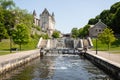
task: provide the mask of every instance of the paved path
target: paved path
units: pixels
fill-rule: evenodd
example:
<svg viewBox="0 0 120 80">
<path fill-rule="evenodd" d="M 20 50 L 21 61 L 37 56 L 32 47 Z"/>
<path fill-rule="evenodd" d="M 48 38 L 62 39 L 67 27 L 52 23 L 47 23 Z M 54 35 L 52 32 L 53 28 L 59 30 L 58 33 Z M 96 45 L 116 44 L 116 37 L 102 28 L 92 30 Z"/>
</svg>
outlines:
<svg viewBox="0 0 120 80">
<path fill-rule="evenodd" d="M 39 51 L 39 49 L 35 49 L 37 50 L 24 51 L 19 52 L 11 54 L 5 55 L 0 56 L 0 63 L 4 63 L 3 62 L 12 60 L 16 59 L 27 56 L 38 53 Z"/>
<path fill-rule="evenodd" d="M 119 63 L 120 65 L 120 54 L 117 54 L 113 53 L 115 54 L 111 53 L 102 51 L 98 51 L 96 55 L 96 51 L 88 50 L 87 52 L 91 54 L 93 54 L 107 59 L 113 62 Z"/>
</svg>

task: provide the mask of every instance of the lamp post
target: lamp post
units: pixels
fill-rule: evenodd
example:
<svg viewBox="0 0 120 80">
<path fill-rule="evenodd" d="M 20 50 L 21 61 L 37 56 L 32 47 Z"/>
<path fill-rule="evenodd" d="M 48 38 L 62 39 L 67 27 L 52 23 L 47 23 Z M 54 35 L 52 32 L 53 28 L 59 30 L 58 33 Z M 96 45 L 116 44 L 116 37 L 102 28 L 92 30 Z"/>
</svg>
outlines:
<svg viewBox="0 0 120 80">
<path fill-rule="evenodd" d="M 11 31 L 15 29 L 14 28 L 10 28 L 10 53 L 12 53 L 12 35 Z"/>
<path fill-rule="evenodd" d="M 97 42 L 97 36 L 96 39 L 96 55 L 98 52 L 97 47 L 98 49 Z"/>
<path fill-rule="evenodd" d="M 12 42 L 11 38 L 12 39 L 10 34 L 10 52 L 11 54 L 12 52 L 12 48 L 11 50 L 12 46 L 12 43 L 11 40 Z"/>
</svg>

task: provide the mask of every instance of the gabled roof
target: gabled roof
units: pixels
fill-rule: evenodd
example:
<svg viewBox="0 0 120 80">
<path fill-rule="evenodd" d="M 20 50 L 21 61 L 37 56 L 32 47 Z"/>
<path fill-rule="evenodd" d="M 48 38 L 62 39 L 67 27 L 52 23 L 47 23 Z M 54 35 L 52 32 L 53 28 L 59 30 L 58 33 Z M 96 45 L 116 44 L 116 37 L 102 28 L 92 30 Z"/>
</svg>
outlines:
<svg viewBox="0 0 120 80">
<path fill-rule="evenodd" d="M 45 8 L 43 12 L 41 13 L 44 14 L 45 14 L 45 13 L 49 15 L 50 15 L 47 9 Z"/>
<path fill-rule="evenodd" d="M 99 27 L 103 28 L 107 27 L 106 23 L 105 25 L 100 19 L 94 26 L 95 27 Z"/>
<path fill-rule="evenodd" d="M 91 26 L 90 29 L 95 28 L 99 27 L 97 28 L 103 28 L 107 27 L 106 23 L 105 25 L 100 19 L 96 24 Z"/>
</svg>

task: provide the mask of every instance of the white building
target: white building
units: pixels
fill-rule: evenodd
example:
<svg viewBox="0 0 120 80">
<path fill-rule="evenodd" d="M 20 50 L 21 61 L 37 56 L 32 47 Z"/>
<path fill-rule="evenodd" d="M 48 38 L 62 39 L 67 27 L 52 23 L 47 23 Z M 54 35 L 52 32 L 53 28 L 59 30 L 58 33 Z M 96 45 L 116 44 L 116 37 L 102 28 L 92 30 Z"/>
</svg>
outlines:
<svg viewBox="0 0 120 80">
<path fill-rule="evenodd" d="M 103 32 L 103 30 L 108 26 L 106 25 L 102 22 L 101 21 L 100 19 L 95 25 L 91 25 L 91 27 L 89 29 L 89 36 L 92 37 L 97 37 L 98 35 L 99 34 Z"/>
<path fill-rule="evenodd" d="M 39 26 L 41 27 L 42 31 L 47 32 L 50 37 L 52 35 L 54 30 L 55 30 L 55 22 L 54 13 L 50 14 L 46 8 L 45 8 L 43 12 L 42 12 L 39 17 L 38 19 L 35 11 L 36 10 L 33 11 L 34 21 L 34 25 Z"/>
</svg>

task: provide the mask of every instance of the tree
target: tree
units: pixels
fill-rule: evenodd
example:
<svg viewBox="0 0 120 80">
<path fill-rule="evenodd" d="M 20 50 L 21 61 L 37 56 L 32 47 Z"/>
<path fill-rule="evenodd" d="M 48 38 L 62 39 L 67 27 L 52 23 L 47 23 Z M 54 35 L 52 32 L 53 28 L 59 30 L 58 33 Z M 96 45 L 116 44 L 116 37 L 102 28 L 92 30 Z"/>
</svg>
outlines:
<svg viewBox="0 0 120 80">
<path fill-rule="evenodd" d="M 89 35 L 89 31 L 90 25 L 85 25 L 83 29 L 83 37 L 88 36 Z"/>
<path fill-rule="evenodd" d="M 107 28 L 106 27 L 102 33 L 98 35 L 98 39 L 103 43 L 108 45 L 108 51 L 110 49 L 111 43 L 115 41 L 116 39 L 113 33 L 112 29 Z"/>
<path fill-rule="evenodd" d="M 8 10 L 4 10 L 4 24 L 7 31 L 10 36 L 10 29 L 13 28 L 14 28 L 15 24 L 15 13 L 13 13 L 13 12 Z"/>
<path fill-rule="evenodd" d="M 120 8 L 118 8 L 113 18 L 112 25 L 111 24 L 113 31 L 114 31 L 118 34 L 120 34 L 120 21 L 119 23 L 120 19 Z"/>
<path fill-rule="evenodd" d="M 77 38 L 79 34 L 79 33 L 77 28 L 73 28 L 71 32 L 72 33 L 72 37 L 75 38 Z"/>
<path fill-rule="evenodd" d="M 23 44 L 27 44 L 29 42 L 30 38 L 30 34 L 27 28 L 24 24 L 19 24 L 15 27 L 17 28 L 13 30 L 12 38 L 13 38 L 14 43 L 18 44 L 20 47 L 20 51 L 21 49 L 21 45 Z"/>
<path fill-rule="evenodd" d="M 78 32 L 78 37 L 85 37 L 89 35 L 89 31 L 90 25 L 85 25 L 84 27 L 79 29 Z"/>
<path fill-rule="evenodd" d="M 98 22 L 95 18 L 91 18 L 88 22 L 88 24 L 93 25 L 97 23 Z"/>
<path fill-rule="evenodd" d="M 13 0 L 0 0 L 0 7 L 1 5 L 3 9 L 13 9 L 11 8 L 15 7 L 15 2 L 14 4 Z"/>
<path fill-rule="evenodd" d="M 2 23 L 0 23 L 0 41 L 4 38 L 8 36 L 7 31 Z"/>
<path fill-rule="evenodd" d="M 78 37 L 83 37 L 83 28 L 80 28 L 78 31 L 79 35 L 78 33 Z"/>
<path fill-rule="evenodd" d="M 60 33 L 58 31 L 54 31 L 52 35 L 53 38 L 59 38 L 60 37 Z"/>
</svg>

